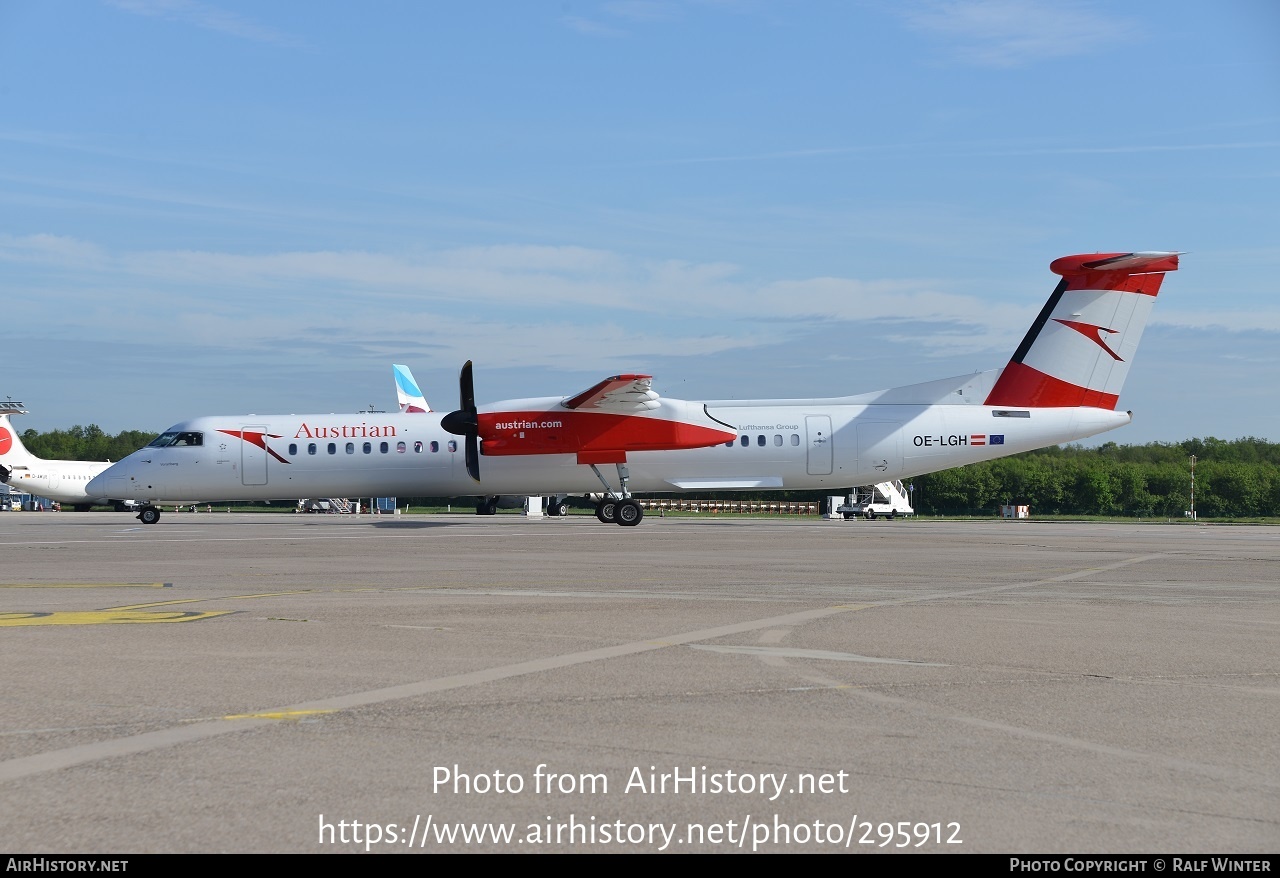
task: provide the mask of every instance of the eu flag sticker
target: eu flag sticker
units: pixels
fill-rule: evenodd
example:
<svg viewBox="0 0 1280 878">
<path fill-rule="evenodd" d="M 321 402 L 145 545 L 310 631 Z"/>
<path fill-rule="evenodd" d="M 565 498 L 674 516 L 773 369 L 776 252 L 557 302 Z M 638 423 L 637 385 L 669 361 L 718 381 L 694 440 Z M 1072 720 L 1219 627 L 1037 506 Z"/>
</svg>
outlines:
<svg viewBox="0 0 1280 878">
<path fill-rule="evenodd" d="M 988 441 L 990 445 L 1004 445 L 1004 436 L 1001 434 L 991 434 Z"/>
</svg>

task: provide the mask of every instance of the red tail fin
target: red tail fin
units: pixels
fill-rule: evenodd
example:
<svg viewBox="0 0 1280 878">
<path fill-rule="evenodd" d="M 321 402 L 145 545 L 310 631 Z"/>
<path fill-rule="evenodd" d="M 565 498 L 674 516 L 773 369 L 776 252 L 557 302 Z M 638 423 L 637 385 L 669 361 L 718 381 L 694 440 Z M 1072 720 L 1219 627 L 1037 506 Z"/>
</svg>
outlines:
<svg viewBox="0 0 1280 878">
<path fill-rule="evenodd" d="M 1031 407 L 1094 407 L 1114 410 L 1129 367 L 1165 273 L 1178 269 L 1177 252 L 1138 252 L 1130 253 L 1073 255 L 1055 260 L 1049 269 L 1063 277 L 985 400 L 985 405 Z"/>
</svg>

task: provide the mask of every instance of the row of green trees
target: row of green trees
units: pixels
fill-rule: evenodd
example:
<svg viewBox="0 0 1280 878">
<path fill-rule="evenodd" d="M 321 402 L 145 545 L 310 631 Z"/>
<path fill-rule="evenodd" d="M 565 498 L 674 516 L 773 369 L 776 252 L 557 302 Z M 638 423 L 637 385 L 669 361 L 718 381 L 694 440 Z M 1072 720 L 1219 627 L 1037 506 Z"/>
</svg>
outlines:
<svg viewBox="0 0 1280 878">
<path fill-rule="evenodd" d="M 124 431 L 114 436 L 106 433 L 95 423 L 87 427 L 76 425 L 67 430 L 55 430 L 43 434 L 33 429 L 26 429 L 21 434 L 21 442 L 36 457 L 58 460 L 117 461 L 147 444 L 159 434 L 152 432 L 133 430 Z"/>
<path fill-rule="evenodd" d="M 1199 518 L 1280 516 L 1280 446 L 1255 437 L 1234 440 L 1194 439 L 1183 442 L 1125 446 L 1108 443 L 1094 449 L 1077 446 L 1055 447 L 914 478 L 916 511 L 926 514 L 985 514 L 1001 504 L 1028 504 L 1034 514 L 1077 514 L 1152 517 L 1182 517 L 1191 507 L 1192 476 L 1191 457 L 1195 456 L 1195 509 Z"/>
<path fill-rule="evenodd" d="M 1073 514 L 1151 517 L 1180 517 L 1191 508 L 1191 457 L 1195 456 L 1195 505 L 1198 516 L 1210 518 L 1280 516 L 1280 444 L 1252 437 L 1226 441 L 1210 437 L 1179 442 L 1121 446 L 1111 442 L 1092 449 L 1074 445 L 1054 447 L 913 478 L 915 508 L 921 514 L 991 514 L 1002 504 L 1030 505 L 1033 514 Z M 118 460 L 150 442 L 157 434 L 133 429 L 111 436 L 93 424 L 44 433 L 29 429 L 20 434 L 23 444 L 34 454 L 47 459 Z M 787 492 L 777 499 L 819 500 L 815 492 Z M 742 498 L 738 495 L 723 495 L 722 499 Z"/>
</svg>

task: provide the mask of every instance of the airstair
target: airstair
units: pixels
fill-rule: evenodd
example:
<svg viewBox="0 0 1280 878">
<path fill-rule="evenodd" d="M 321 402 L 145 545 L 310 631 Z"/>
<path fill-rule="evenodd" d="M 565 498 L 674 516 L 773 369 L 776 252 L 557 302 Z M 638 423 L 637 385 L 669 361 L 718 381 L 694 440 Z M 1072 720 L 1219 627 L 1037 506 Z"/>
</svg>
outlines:
<svg viewBox="0 0 1280 878">
<path fill-rule="evenodd" d="M 910 502 L 908 490 L 899 479 L 868 486 L 854 488 L 843 505 L 834 510 L 846 519 L 862 517 L 872 520 L 878 517 L 895 518 L 899 516 L 909 516 L 915 514 Z"/>
<path fill-rule="evenodd" d="M 304 513 L 332 513 L 349 514 L 355 512 L 356 508 L 354 502 L 346 498 L 309 498 L 298 500 L 297 511 Z"/>
</svg>

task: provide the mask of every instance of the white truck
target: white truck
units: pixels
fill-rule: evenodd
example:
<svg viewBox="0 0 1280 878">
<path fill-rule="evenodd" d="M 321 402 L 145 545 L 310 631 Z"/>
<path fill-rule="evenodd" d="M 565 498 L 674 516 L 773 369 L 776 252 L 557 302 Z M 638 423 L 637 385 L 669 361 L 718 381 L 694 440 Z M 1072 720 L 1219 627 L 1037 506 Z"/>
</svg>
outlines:
<svg viewBox="0 0 1280 878">
<path fill-rule="evenodd" d="M 854 488 L 844 503 L 836 508 L 835 512 L 842 515 L 846 520 L 862 517 L 873 520 L 880 516 L 891 519 L 901 516 L 910 516 L 915 514 L 908 497 L 908 491 L 899 480 L 874 485 Z"/>
</svg>

